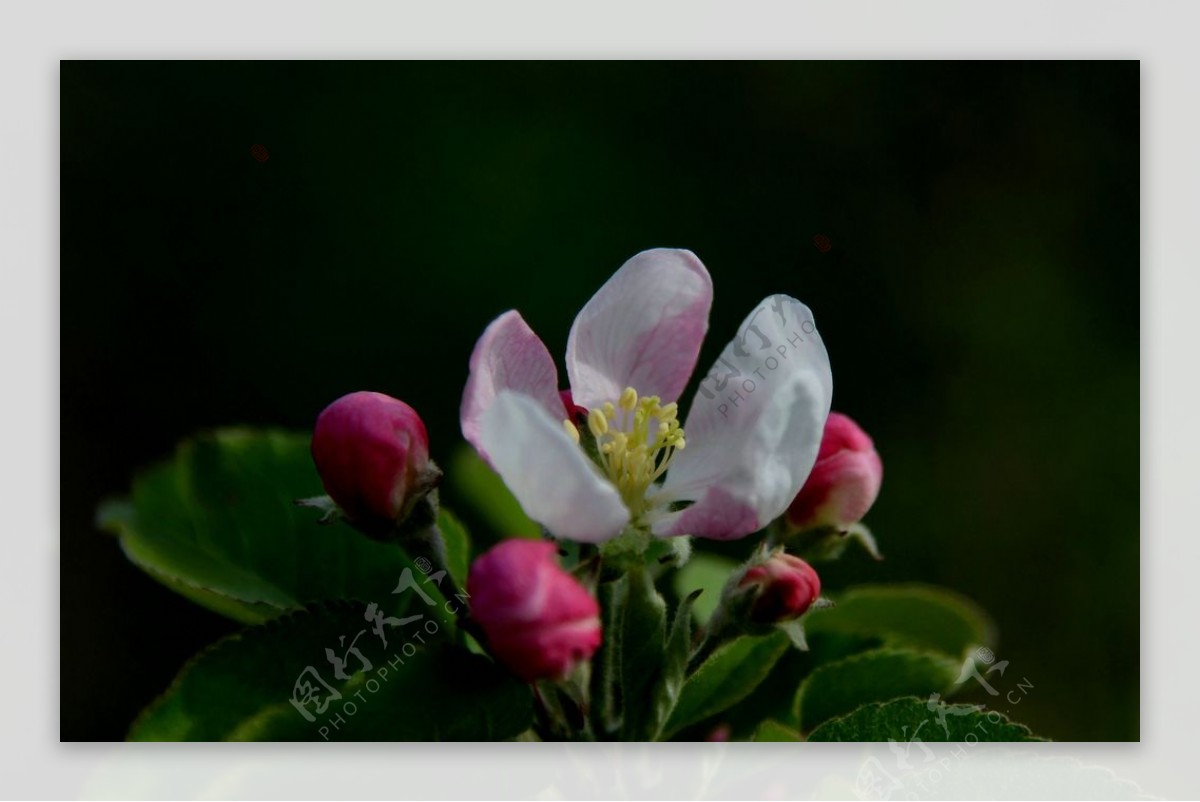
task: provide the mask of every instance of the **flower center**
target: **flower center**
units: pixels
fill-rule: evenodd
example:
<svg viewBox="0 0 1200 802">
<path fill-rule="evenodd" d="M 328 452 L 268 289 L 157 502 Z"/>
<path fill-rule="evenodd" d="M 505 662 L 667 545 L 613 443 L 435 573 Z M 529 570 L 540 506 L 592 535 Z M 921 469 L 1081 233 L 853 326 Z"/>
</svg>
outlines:
<svg viewBox="0 0 1200 802">
<path fill-rule="evenodd" d="M 658 396 L 639 396 L 632 387 L 626 387 L 615 406 L 611 401 L 589 411 L 587 421 L 588 428 L 595 440 L 597 451 L 596 458 L 600 467 L 616 487 L 635 522 L 645 510 L 647 489 L 665 473 L 676 451 L 683 450 L 687 444 L 679 420 L 677 403 L 662 404 Z M 568 433 L 578 442 L 579 432 L 570 420 L 563 423 Z"/>
</svg>

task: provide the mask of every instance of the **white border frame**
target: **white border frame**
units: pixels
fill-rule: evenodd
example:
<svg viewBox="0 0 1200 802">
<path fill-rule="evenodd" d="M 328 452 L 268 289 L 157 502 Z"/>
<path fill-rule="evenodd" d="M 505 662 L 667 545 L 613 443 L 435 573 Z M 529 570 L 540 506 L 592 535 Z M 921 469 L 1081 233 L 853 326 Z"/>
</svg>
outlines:
<svg viewBox="0 0 1200 802">
<path fill-rule="evenodd" d="M 26 797 L 245 797 L 286 798 L 618 796 L 642 797 L 855 796 L 855 781 L 873 751 L 858 745 L 604 745 L 593 748 L 546 745 L 95 745 L 58 743 L 58 60 L 64 58 L 989 58 L 1136 58 L 1142 61 L 1143 111 L 1142 455 L 1142 744 L 1052 744 L 982 750 L 935 789 L 899 794 L 995 797 L 1020 779 L 1047 797 L 1072 793 L 1098 776 L 1078 768 L 1097 765 L 1133 782 L 1122 795 L 1188 796 L 1198 794 L 1191 722 L 1200 711 L 1193 632 L 1200 587 L 1191 574 L 1200 556 L 1200 540 L 1192 530 L 1196 448 L 1200 443 L 1200 389 L 1196 370 L 1197 316 L 1189 305 L 1200 287 L 1200 116 L 1196 97 L 1198 5 L 1166 2 L 881 2 L 609 3 L 602 6 L 551 2 L 357 3 L 269 2 L 177 5 L 143 2 L 9 4 L 0 27 L 0 103 L 0 241 L 3 284 L 0 301 L 4 370 L 2 487 L 5 526 L 0 578 L 5 659 L 0 662 L 5 718 L 0 734 L 0 792 Z"/>
</svg>

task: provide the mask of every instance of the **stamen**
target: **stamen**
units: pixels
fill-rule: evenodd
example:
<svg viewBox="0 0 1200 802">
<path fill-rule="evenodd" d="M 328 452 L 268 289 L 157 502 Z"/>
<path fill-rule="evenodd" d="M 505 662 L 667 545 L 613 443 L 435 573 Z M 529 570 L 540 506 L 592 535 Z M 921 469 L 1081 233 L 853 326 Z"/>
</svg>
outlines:
<svg viewBox="0 0 1200 802">
<path fill-rule="evenodd" d="M 684 433 L 677 418 L 678 406 L 674 402 L 664 405 L 658 396 L 639 396 L 634 388 L 628 386 L 621 394 L 616 404 L 608 401 L 588 414 L 588 427 L 598 443 L 598 459 L 602 469 L 617 488 L 636 521 L 640 521 L 650 506 L 646 496 L 651 487 L 667 470 L 675 453 L 685 447 Z"/>
<path fill-rule="evenodd" d="M 580 434 L 574 423 L 570 419 L 565 419 L 563 422 L 564 429 L 576 444 L 580 443 Z"/>
<path fill-rule="evenodd" d="M 608 430 L 608 421 L 603 412 L 597 409 L 592 409 L 588 415 L 588 422 L 589 428 L 594 436 L 598 438 L 605 434 Z"/>
</svg>

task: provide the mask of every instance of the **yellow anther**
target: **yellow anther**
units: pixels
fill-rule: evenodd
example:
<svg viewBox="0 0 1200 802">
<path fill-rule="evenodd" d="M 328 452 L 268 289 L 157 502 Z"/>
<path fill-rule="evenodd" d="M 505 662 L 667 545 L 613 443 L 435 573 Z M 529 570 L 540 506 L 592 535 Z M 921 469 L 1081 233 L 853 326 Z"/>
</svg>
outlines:
<svg viewBox="0 0 1200 802">
<path fill-rule="evenodd" d="M 594 436 L 598 438 L 608 432 L 608 420 L 603 412 L 598 409 L 592 409 L 588 415 L 588 426 Z"/>
<path fill-rule="evenodd" d="M 563 421 L 563 425 L 566 432 L 576 444 L 580 442 L 580 435 L 578 430 L 572 421 L 565 419 Z"/>
<path fill-rule="evenodd" d="M 686 447 L 683 431 L 677 419 L 678 405 L 673 402 L 664 405 L 658 396 L 639 396 L 634 388 L 627 386 L 616 402 L 606 402 L 588 412 L 588 428 L 595 437 L 598 447 L 596 457 L 602 470 L 617 489 L 636 522 L 647 510 L 646 493 L 666 472 L 675 452 Z"/>
</svg>

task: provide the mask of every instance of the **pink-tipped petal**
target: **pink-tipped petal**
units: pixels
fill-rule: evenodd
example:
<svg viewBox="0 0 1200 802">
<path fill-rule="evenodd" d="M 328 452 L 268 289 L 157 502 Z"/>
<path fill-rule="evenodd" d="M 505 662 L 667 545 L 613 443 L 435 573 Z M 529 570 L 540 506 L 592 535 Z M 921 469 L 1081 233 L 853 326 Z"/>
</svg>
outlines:
<svg viewBox="0 0 1200 802">
<path fill-rule="evenodd" d="M 695 501 L 691 506 L 659 521 L 654 528 L 659 535 L 694 535 L 716 539 L 734 539 L 752 533 L 783 513 L 807 478 L 817 456 L 832 394 L 832 380 L 828 357 L 808 307 L 784 294 L 765 299 L 745 321 L 701 384 L 684 425 L 688 446 L 674 458 L 663 487 L 663 497 L 678 501 Z"/>
<path fill-rule="evenodd" d="M 760 529 L 758 511 L 745 500 L 734 495 L 722 486 L 714 485 L 699 492 L 700 500 L 681 512 L 667 515 L 656 520 L 651 527 L 654 534 L 664 537 L 678 535 L 693 534 L 714 539 L 735 539 Z M 689 493 L 689 500 L 696 496 Z"/>
<path fill-rule="evenodd" d="M 629 521 L 629 513 L 613 485 L 599 474 L 577 443 L 566 434 L 561 419 L 552 418 L 533 398 L 509 391 L 501 391 L 483 415 L 480 435 L 483 448 L 490 457 L 493 466 L 529 517 L 546 527 L 554 535 L 582 542 L 599 543 L 617 536 Z"/>
<path fill-rule="evenodd" d="M 712 281 L 706 269 L 696 256 L 688 250 L 658 249 L 644 251 L 631 258 L 602 286 L 579 313 L 570 332 L 565 360 L 575 403 L 588 408 L 600 407 L 605 401 L 616 401 L 626 386 L 635 388 L 640 395 L 658 395 L 664 403 L 676 400 L 692 374 L 707 327 L 712 300 Z"/>
<path fill-rule="evenodd" d="M 490 463 L 490 458 L 480 440 L 481 419 L 500 391 L 512 390 L 532 398 L 552 416 L 561 421 L 568 416 L 559 394 L 557 370 L 548 349 L 516 310 L 510 310 L 493 321 L 478 340 L 469 361 L 469 374 L 460 409 L 460 421 L 464 437 Z"/>
</svg>

